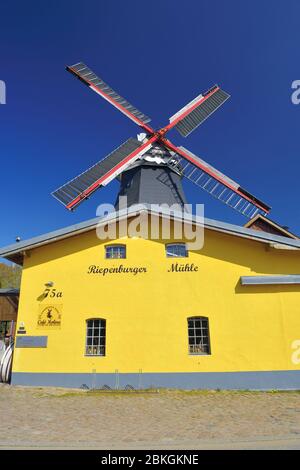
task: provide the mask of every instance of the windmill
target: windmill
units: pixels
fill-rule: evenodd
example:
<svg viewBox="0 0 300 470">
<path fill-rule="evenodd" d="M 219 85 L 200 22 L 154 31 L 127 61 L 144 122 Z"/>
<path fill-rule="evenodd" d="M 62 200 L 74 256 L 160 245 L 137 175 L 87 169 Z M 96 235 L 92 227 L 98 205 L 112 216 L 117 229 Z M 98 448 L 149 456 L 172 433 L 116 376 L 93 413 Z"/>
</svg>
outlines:
<svg viewBox="0 0 300 470">
<path fill-rule="evenodd" d="M 214 197 L 247 217 L 252 218 L 258 213 L 266 215 L 270 212 L 270 207 L 244 189 L 236 182 L 182 146 L 178 147 L 165 137 L 167 132 L 175 127 L 183 137 L 187 136 L 210 116 L 229 98 L 228 94 L 216 85 L 198 96 L 169 119 L 169 124 L 159 130 L 155 130 L 147 124 L 152 120 L 141 112 L 118 94 L 84 64 L 81 62 L 65 68 L 72 74 L 142 128 L 143 132 L 135 138 L 130 138 L 111 153 L 81 174 L 57 189 L 51 194 L 57 199 L 69 210 L 73 210 L 99 188 L 106 185 L 117 177 L 121 179 L 121 189 L 119 194 L 128 195 L 130 186 L 137 180 L 141 181 L 141 168 L 151 167 L 152 171 L 149 179 L 150 171 L 147 172 L 147 187 L 153 196 L 161 191 L 159 187 L 154 187 L 158 180 L 165 186 L 169 186 L 169 194 L 176 192 L 182 204 L 184 203 L 184 196 L 180 187 L 181 178 L 185 177 L 199 187 L 206 191 Z M 156 171 L 159 167 L 161 171 L 158 175 Z"/>
</svg>

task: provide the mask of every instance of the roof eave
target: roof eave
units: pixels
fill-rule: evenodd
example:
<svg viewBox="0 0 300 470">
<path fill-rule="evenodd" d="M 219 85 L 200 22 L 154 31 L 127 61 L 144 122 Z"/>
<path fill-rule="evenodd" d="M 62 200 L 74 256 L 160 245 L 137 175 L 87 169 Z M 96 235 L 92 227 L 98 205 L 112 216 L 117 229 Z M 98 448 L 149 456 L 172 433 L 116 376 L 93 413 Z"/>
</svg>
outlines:
<svg viewBox="0 0 300 470">
<path fill-rule="evenodd" d="M 170 216 L 169 212 L 163 208 L 158 211 L 153 210 L 148 204 L 141 204 L 137 206 L 127 209 L 127 208 L 114 212 L 103 217 L 97 217 L 81 223 L 77 224 L 30 239 L 10 245 L 0 249 L 0 256 L 10 260 L 18 264 L 22 264 L 27 250 L 28 251 L 47 244 L 52 243 L 95 229 L 99 223 L 103 225 L 116 220 L 120 221 L 137 215 L 144 212 L 159 216 Z M 194 223 L 198 225 L 204 225 L 206 229 L 225 233 L 229 235 L 236 236 L 271 245 L 278 245 L 300 249 L 300 240 L 294 240 L 294 239 L 255 230 L 211 219 L 204 219 L 191 214 L 185 213 L 185 222 Z M 171 216 L 174 220 L 182 220 L 182 213 L 173 212 Z"/>
</svg>

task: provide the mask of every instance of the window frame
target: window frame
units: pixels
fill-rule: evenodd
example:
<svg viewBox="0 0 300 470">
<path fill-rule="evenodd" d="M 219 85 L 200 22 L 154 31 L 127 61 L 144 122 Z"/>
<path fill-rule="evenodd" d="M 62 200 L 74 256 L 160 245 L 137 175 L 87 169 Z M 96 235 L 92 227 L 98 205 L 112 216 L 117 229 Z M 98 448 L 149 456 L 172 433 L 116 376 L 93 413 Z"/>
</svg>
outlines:
<svg viewBox="0 0 300 470">
<path fill-rule="evenodd" d="M 105 357 L 106 355 L 106 339 L 107 323 L 106 319 L 98 317 L 92 317 L 94 318 L 89 318 L 85 320 L 85 354 L 83 354 L 87 357 Z M 95 346 L 95 348 L 99 348 L 100 353 L 88 353 L 88 349 L 89 347 L 93 349 Z M 96 328 L 100 331 L 99 332 L 98 336 L 94 335 L 95 334 L 89 335 L 88 332 L 89 329 L 93 329 L 92 334 Z M 90 321 L 96 322 L 94 321 L 99 321 L 99 325 L 98 327 L 93 324 L 93 327 L 89 326 L 89 322 L 92 322 Z M 98 338 L 98 345 L 94 345 L 93 342 L 94 338 Z M 88 339 L 91 338 L 92 340 L 92 344 L 90 346 L 88 343 Z M 104 336 L 104 345 L 101 345 L 101 340 Z M 101 331 L 102 327 L 104 330 L 104 335 L 101 335 Z M 104 348 L 104 353 L 101 353 L 101 348 Z M 104 322 L 104 326 L 101 326 L 102 322 Z"/>
<path fill-rule="evenodd" d="M 108 244 L 104 246 L 105 250 L 105 259 L 109 259 L 107 260 L 114 259 L 112 260 L 121 259 L 126 259 L 127 257 L 127 246 L 124 244 Z M 108 257 L 107 254 L 107 250 L 110 248 L 124 249 L 125 255 L 124 257 Z"/>
<path fill-rule="evenodd" d="M 204 316 L 192 316 L 187 318 L 188 334 L 188 354 L 191 356 L 208 356 L 212 354 L 211 349 L 210 331 L 209 324 L 209 318 Z M 192 346 L 198 346 L 199 350 L 192 352 Z M 202 323 L 204 320 L 208 325 L 204 328 Z M 189 335 L 192 328 L 194 331 L 194 336 Z M 201 335 L 196 334 L 196 330 L 201 330 Z M 200 322 L 200 326 L 196 326 L 196 321 Z M 201 351 L 201 348 L 207 348 L 207 351 Z M 190 326 L 190 321 L 193 321 L 193 327 Z M 194 340 L 194 345 L 189 341 L 192 339 Z M 196 342 L 199 337 L 201 339 L 198 343 Z M 203 330 L 207 333 L 203 335 Z M 203 338 L 205 338 L 206 342 L 203 341 Z"/>
<path fill-rule="evenodd" d="M 186 246 L 186 243 L 182 242 L 178 243 L 169 243 L 165 244 L 165 249 L 166 257 L 169 258 L 188 258 L 189 256 L 189 252 Z M 176 246 L 180 246 L 180 247 L 184 246 L 185 252 L 185 256 L 180 255 L 168 254 L 168 249 L 169 247 L 173 247 Z"/>
</svg>

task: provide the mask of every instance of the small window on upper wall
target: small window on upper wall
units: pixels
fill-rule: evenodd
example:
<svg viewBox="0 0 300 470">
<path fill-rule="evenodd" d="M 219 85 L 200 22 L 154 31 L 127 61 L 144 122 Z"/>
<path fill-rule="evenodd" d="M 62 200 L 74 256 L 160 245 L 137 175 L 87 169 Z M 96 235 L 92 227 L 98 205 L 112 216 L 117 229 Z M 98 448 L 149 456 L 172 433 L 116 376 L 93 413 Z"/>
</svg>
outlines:
<svg viewBox="0 0 300 470">
<path fill-rule="evenodd" d="M 124 245 L 109 245 L 105 246 L 105 257 L 108 259 L 122 259 L 126 258 L 126 246 Z"/>
<path fill-rule="evenodd" d="M 186 245 L 183 243 L 180 243 L 176 244 L 167 244 L 166 247 L 166 256 L 169 257 L 188 257 L 188 250 L 186 249 Z"/>
</svg>

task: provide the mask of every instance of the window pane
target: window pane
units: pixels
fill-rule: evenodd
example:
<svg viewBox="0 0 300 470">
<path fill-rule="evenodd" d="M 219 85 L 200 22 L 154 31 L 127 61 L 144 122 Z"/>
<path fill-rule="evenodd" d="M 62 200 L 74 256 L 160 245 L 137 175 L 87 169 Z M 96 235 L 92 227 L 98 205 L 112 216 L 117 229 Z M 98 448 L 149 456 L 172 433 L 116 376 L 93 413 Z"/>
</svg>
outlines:
<svg viewBox="0 0 300 470">
<path fill-rule="evenodd" d="M 86 351 L 86 355 L 105 355 L 105 347 L 106 325 L 106 321 L 102 319 L 92 319 L 87 321 Z"/>
<path fill-rule="evenodd" d="M 126 258 L 126 246 L 122 245 L 110 245 L 105 247 L 106 253 L 106 258 L 113 259 L 121 259 Z"/>
<path fill-rule="evenodd" d="M 167 257 L 187 257 L 188 255 L 185 244 L 167 244 L 166 247 L 166 253 Z"/>
<path fill-rule="evenodd" d="M 189 350 L 189 354 L 210 354 L 210 345 L 209 334 L 208 321 L 207 317 L 192 317 L 188 319 L 188 330 Z"/>
</svg>

